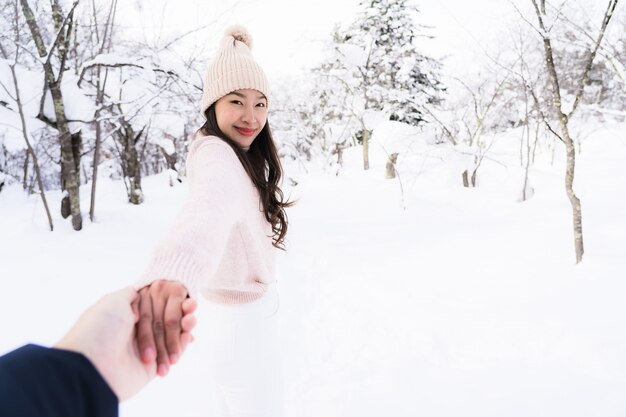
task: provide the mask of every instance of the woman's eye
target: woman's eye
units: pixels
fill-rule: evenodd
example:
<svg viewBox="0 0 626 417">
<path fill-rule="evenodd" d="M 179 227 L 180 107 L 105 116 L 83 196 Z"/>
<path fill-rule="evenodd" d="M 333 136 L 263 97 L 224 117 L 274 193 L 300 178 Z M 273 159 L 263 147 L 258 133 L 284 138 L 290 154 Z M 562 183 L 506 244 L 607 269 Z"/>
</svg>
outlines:
<svg viewBox="0 0 626 417">
<path fill-rule="evenodd" d="M 232 100 L 231 103 L 236 104 L 241 104 L 243 103 L 239 100 Z"/>
<path fill-rule="evenodd" d="M 257 107 L 266 107 L 266 104 L 264 103 L 259 103 L 258 102 Z"/>
</svg>

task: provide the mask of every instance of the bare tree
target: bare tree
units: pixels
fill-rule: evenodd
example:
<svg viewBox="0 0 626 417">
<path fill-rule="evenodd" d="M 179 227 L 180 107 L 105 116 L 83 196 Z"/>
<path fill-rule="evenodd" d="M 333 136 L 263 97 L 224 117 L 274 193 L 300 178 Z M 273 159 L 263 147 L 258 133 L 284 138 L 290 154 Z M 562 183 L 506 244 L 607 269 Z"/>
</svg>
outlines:
<svg viewBox="0 0 626 417">
<path fill-rule="evenodd" d="M 378 86 L 371 81 L 372 75 L 373 58 L 372 55 L 374 42 L 372 39 L 369 45 L 365 49 L 365 58 L 363 64 L 354 68 L 346 74 L 338 75 L 337 69 L 345 70 L 342 60 L 346 58 L 345 54 L 337 45 L 334 49 L 337 55 L 334 61 L 322 64 L 317 70 L 322 75 L 332 79 L 346 91 L 351 98 L 346 110 L 354 119 L 360 127 L 356 135 L 357 139 L 361 142 L 363 153 L 363 169 L 368 171 L 370 167 L 369 154 L 370 139 L 372 131 L 366 127 L 364 117 L 367 112 L 377 107 L 373 98 L 372 90 L 375 90 Z M 337 30 L 333 35 L 336 42 L 345 42 L 341 37 Z"/>
<path fill-rule="evenodd" d="M 511 77 L 507 71 L 503 76 L 496 68 L 485 68 L 489 72 L 489 76 L 477 77 L 480 82 L 467 82 L 459 78 L 455 78 L 462 90 L 451 100 L 447 102 L 447 106 L 439 109 L 425 107 L 426 112 L 436 124 L 435 129 L 439 131 L 440 141 L 444 142 L 443 138 L 454 146 L 459 153 L 472 155 L 472 166 L 460 172 L 463 187 L 476 187 L 478 180 L 478 172 L 492 146 L 495 135 L 491 134 L 491 139 L 486 138 L 486 132 L 498 130 L 500 124 L 510 124 L 509 120 L 501 121 L 501 114 L 506 114 L 504 110 L 514 98 L 507 94 Z M 453 116 L 450 120 L 444 121 L 445 116 L 437 114 L 441 111 Z"/>
<path fill-rule="evenodd" d="M 33 165 L 35 172 L 40 196 L 42 200 L 49 224 L 50 230 L 53 231 L 54 227 L 46 197 L 45 190 L 37 157 L 29 139 L 29 133 L 26 124 L 24 109 L 21 98 L 18 77 L 16 72 L 20 51 L 20 32 L 18 27 L 19 23 L 19 14 L 16 2 L 15 13 L 15 21 L 16 25 L 15 32 L 15 50 L 13 63 L 9 64 L 14 86 L 14 97 L 12 97 L 16 104 L 20 119 L 21 129 L 27 148 L 25 167 L 25 177 L 28 164 L 28 156 L 32 155 Z M 5 60 L 9 61 L 9 54 L 0 42 L 0 52 Z M 26 178 L 23 180 L 26 182 Z"/>
<path fill-rule="evenodd" d="M 166 104 L 166 99 L 177 94 L 177 90 L 182 84 L 189 88 L 188 81 L 182 81 L 182 76 L 171 70 L 167 70 L 152 64 L 136 62 L 131 62 L 131 59 L 120 59 L 115 62 L 101 62 L 96 58 L 83 66 L 81 73 L 81 80 L 87 71 L 94 69 L 115 69 L 119 78 L 116 91 L 103 92 L 101 97 L 103 101 L 101 107 L 106 109 L 107 116 L 102 118 L 105 122 L 106 129 L 114 139 L 115 150 L 119 159 L 122 172 L 127 191 L 128 201 L 133 204 L 141 204 L 144 198 L 141 186 L 142 165 L 149 142 L 150 125 L 154 118 L 158 118 Z M 132 90 L 130 86 L 140 86 L 143 93 L 137 97 L 131 92 L 129 97 L 127 90 Z M 149 81 L 144 79 L 147 72 L 155 73 L 155 80 Z M 175 106 L 170 103 L 170 108 Z"/>
<path fill-rule="evenodd" d="M 517 81 L 517 85 L 524 92 L 522 97 L 524 110 L 522 124 L 522 134 L 520 142 L 520 165 L 524 171 L 524 176 L 520 201 L 525 201 L 531 197 L 534 191 L 529 181 L 529 175 L 530 167 L 534 160 L 536 150 L 539 139 L 539 129 L 542 121 L 537 119 L 535 110 L 535 103 L 531 97 L 531 93 L 538 89 L 537 86 L 542 79 L 541 75 L 536 73 L 532 77 L 530 67 L 528 60 L 528 56 L 536 56 L 535 51 L 531 51 L 525 41 L 524 35 L 520 32 L 518 43 L 515 47 L 518 51 L 517 58 L 519 65 L 519 71 L 515 72 L 511 67 L 510 71 L 515 75 L 514 79 Z M 531 145 L 531 124 L 535 124 L 534 140 Z"/>
<path fill-rule="evenodd" d="M 170 140 L 172 145 L 171 149 L 167 149 L 162 145 L 157 145 L 158 149 L 161 151 L 161 155 L 165 160 L 167 168 L 170 173 L 169 178 L 169 183 L 170 187 L 174 187 L 174 181 L 181 182 L 178 170 L 178 153 L 176 149 L 176 144 L 179 138 L 178 138 L 166 132 L 164 135 L 166 139 Z M 187 129 L 187 126 L 185 126 L 182 133 L 182 137 L 185 138 Z"/>
<path fill-rule="evenodd" d="M 122 147 L 118 149 L 129 202 L 137 205 L 143 203 L 144 197 L 141 185 L 141 165 L 140 165 L 142 153 L 138 148 L 139 143 L 143 136 L 147 136 L 148 126 L 143 126 L 137 133 L 130 122 L 126 120 L 125 115 L 121 114 L 117 121 L 120 127 L 112 129 L 115 138 Z M 144 137 L 144 147 L 147 141 Z"/>
<path fill-rule="evenodd" d="M 557 70 L 554 59 L 554 53 L 553 44 L 550 33 L 550 27 L 545 23 L 548 16 L 545 0 L 530 0 L 534 9 L 538 24 L 538 32 L 543 42 L 545 66 L 551 86 L 552 99 L 551 104 L 551 110 L 557 114 L 560 133 L 551 126 L 548 120 L 544 117 L 547 128 L 564 143 L 567 157 L 565 181 L 565 188 L 572 207 L 576 262 L 579 263 L 582 259 L 584 253 L 581 204 L 573 189 L 576 157 L 575 145 L 570 133 L 569 122 L 580 104 L 584 91 L 584 87 L 588 82 L 593 63 L 613 14 L 617 5 L 617 0 L 609 0 L 598 35 L 588 49 L 586 56 L 582 65 L 583 71 L 578 81 L 573 103 L 568 113 L 561 97 L 560 82 L 561 75 Z"/>
<path fill-rule="evenodd" d="M 463 183 L 465 187 L 471 186 L 475 187 L 477 183 L 477 173 L 487 153 L 493 144 L 493 141 L 486 143 L 483 138 L 486 127 L 486 123 L 487 117 L 491 115 L 498 105 L 502 100 L 502 94 L 505 85 L 508 80 L 508 76 L 505 76 L 492 85 L 485 81 L 475 89 L 472 88 L 462 81 L 457 79 L 467 90 L 471 97 L 470 105 L 471 110 L 462 117 L 461 121 L 466 132 L 468 145 L 471 149 L 475 149 L 474 164 L 469 182 L 467 170 L 462 173 Z"/>
<path fill-rule="evenodd" d="M 51 0 L 52 14 L 56 34 L 53 44 L 46 49 L 41 29 L 29 4 L 28 0 L 20 0 L 21 8 L 42 64 L 45 78 L 45 90 L 41 100 L 40 111 L 38 118 L 56 129 L 59 133 L 59 138 L 61 153 L 62 176 L 61 180 L 62 188 L 68 192 L 67 196 L 62 204 L 62 213 L 64 217 L 71 214 L 73 230 L 82 230 L 82 218 L 80 207 L 79 184 L 80 132 L 73 135 L 70 130 L 68 119 L 65 112 L 65 104 L 61 86 L 70 47 L 74 18 L 74 12 L 79 0 L 75 0 L 66 16 L 58 0 Z M 52 97 L 55 116 L 55 120 L 50 120 L 44 113 L 45 91 L 50 91 Z M 53 67 L 53 56 L 58 60 L 59 66 L 57 72 Z"/>
<path fill-rule="evenodd" d="M 98 66 L 95 74 L 96 82 L 96 102 L 95 125 L 95 143 L 92 172 L 92 184 L 90 200 L 90 219 L 93 223 L 95 216 L 95 200 L 97 185 L 99 161 L 103 134 L 102 129 L 101 112 L 101 108 L 104 102 L 104 97 L 108 75 L 108 68 L 102 68 Z M 93 28 L 98 46 L 98 54 L 110 51 L 117 5 L 117 0 L 111 1 L 106 20 L 101 28 L 98 22 L 98 15 L 95 0 L 92 0 Z"/>
</svg>

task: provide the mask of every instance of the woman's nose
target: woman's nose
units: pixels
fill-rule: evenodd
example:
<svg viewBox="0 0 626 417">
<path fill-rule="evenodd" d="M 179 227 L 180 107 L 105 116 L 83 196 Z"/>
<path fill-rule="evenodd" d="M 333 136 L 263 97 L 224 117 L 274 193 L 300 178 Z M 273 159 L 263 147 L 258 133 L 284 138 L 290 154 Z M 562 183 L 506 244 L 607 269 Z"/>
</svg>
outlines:
<svg viewBox="0 0 626 417">
<path fill-rule="evenodd" d="M 245 108 L 242 116 L 242 120 L 248 123 L 254 123 L 255 119 L 254 109 L 252 108 Z"/>
</svg>

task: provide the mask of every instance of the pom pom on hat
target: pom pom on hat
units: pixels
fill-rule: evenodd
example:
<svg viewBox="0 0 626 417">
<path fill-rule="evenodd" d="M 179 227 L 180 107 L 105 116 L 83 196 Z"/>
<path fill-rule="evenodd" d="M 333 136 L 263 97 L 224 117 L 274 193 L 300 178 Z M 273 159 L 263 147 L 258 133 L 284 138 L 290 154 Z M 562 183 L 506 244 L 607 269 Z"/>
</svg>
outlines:
<svg viewBox="0 0 626 417">
<path fill-rule="evenodd" d="M 270 105 L 269 84 L 265 74 L 261 68 L 251 55 L 250 50 L 253 44 L 252 37 L 246 29 L 238 24 L 230 27 L 225 31 L 225 36 L 215 57 L 208 67 L 204 78 L 203 93 L 201 105 L 201 112 L 204 116 L 205 111 L 214 103 L 222 97 L 234 91 L 242 89 L 254 89 L 264 94 Z"/>
<path fill-rule="evenodd" d="M 253 46 L 253 41 L 252 37 L 247 30 L 247 29 L 242 26 L 238 25 L 233 25 L 225 30 L 225 36 L 232 36 L 236 40 L 241 42 L 247 45 L 250 50 Z"/>
</svg>

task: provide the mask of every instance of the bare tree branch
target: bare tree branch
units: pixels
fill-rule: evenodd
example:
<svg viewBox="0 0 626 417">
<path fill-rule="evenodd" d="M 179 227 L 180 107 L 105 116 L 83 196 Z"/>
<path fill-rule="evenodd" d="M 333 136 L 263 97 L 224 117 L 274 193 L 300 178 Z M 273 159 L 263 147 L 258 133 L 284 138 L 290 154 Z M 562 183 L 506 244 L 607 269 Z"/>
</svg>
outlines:
<svg viewBox="0 0 626 417">
<path fill-rule="evenodd" d="M 424 106 L 424 110 L 434 119 L 441 128 L 450 141 L 452 145 L 456 146 L 457 145 L 457 141 L 456 141 L 454 136 L 447 126 L 429 109 L 429 106 Z"/>
<path fill-rule="evenodd" d="M 544 124 L 549 131 L 562 142 L 565 143 L 564 139 L 562 138 L 560 134 L 553 129 L 548 120 L 545 114 L 542 110 L 542 108 L 534 90 L 530 85 L 525 86 L 531 94 L 533 98 L 535 105 L 536 110 L 538 111 Z"/>
<path fill-rule="evenodd" d="M 594 45 L 593 49 L 590 51 L 585 64 L 583 75 L 580 79 L 575 97 L 575 100 L 571 110 L 567 116 L 569 120 L 572 116 L 579 104 L 583 94 L 585 85 L 588 81 L 594 60 L 603 38 L 607 27 L 614 13 L 618 0 L 610 0 L 604 15 L 600 31 Z"/>
<path fill-rule="evenodd" d="M 160 48 L 160 50 L 166 50 L 175 43 L 185 38 L 186 37 L 210 27 L 216 23 L 222 18 L 226 11 L 223 11 L 218 15 L 210 22 L 204 25 L 190 30 L 176 37 L 170 41 Z M 231 10 L 236 8 L 240 4 L 240 0 L 238 0 L 231 6 Z"/>
<path fill-rule="evenodd" d="M 525 16 L 519 9 L 512 0 L 509 0 L 510 5 L 515 9 L 521 19 L 525 22 L 542 37 L 543 37 L 543 35 L 531 21 L 525 17 Z"/>
<path fill-rule="evenodd" d="M 49 63 L 52 55 L 52 51 L 56 48 L 60 42 L 64 41 L 65 35 L 66 35 L 64 30 L 69 20 L 73 19 L 73 13 L 79 2 L 79 0 L 75 0 L 75 1 L 70 9 L 70 12 L 66 15 L 57 31 L 56 37 L 50 47 L 46 52 L 45 46 L 43 50 L 45 54 L 41 55 L 41 51 L 39 51 L 41 58 L 46 57 L 45 64 Z M 27 0 L 21 0 L 23 7 L 25 3 L 29 8 Z M 33 16 L 33 22 L 36 26 L 36 23 Z"/>
</svg>

